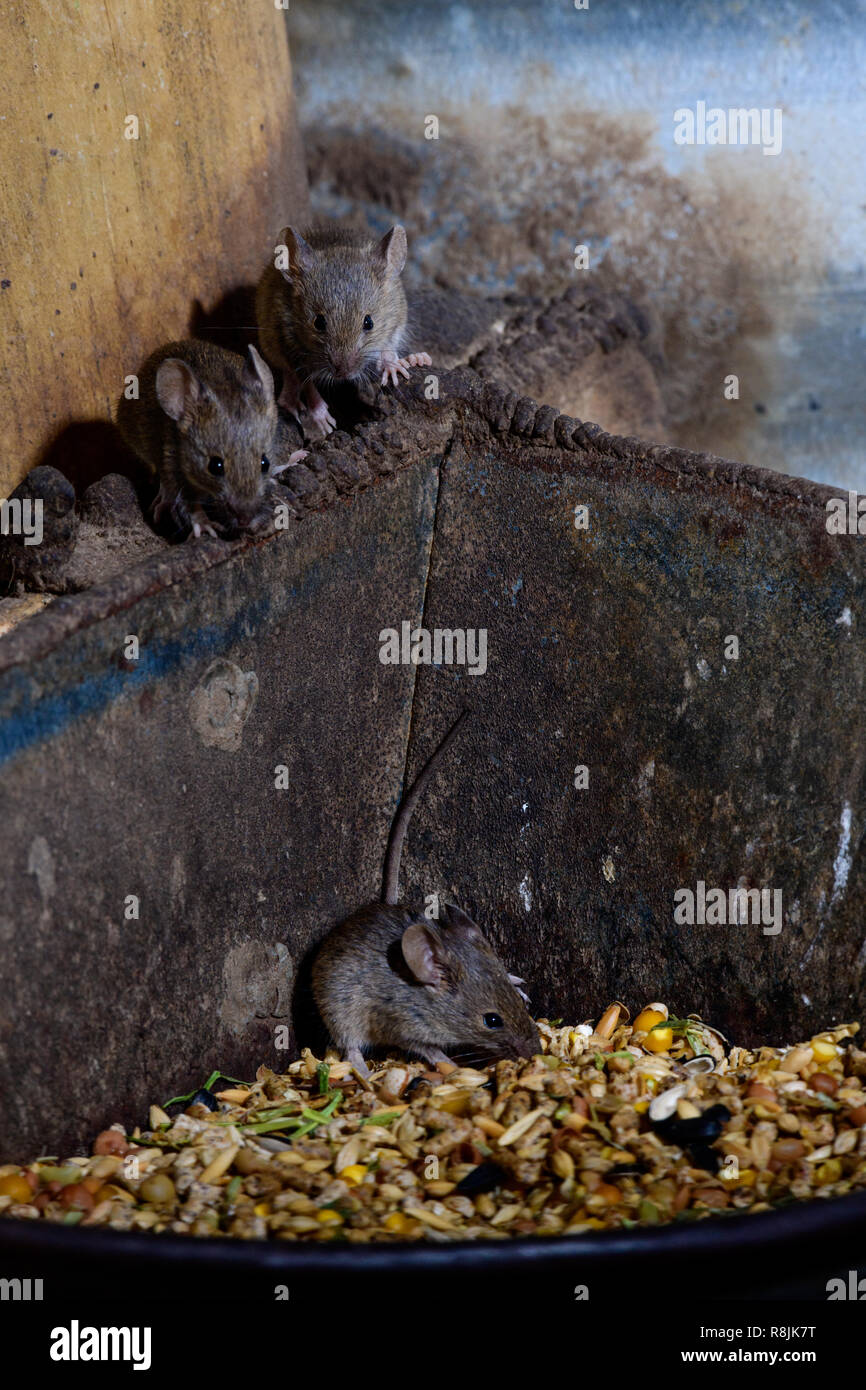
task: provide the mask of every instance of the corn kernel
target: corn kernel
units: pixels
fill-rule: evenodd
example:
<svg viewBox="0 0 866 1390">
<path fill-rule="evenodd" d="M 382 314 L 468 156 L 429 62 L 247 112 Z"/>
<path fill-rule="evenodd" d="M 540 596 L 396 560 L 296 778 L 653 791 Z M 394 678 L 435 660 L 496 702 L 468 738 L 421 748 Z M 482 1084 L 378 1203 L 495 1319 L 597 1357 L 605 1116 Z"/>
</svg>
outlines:
<svg viewBox="0 0 866 1390">
<path fill-rule="evenodd" d="M 659 1053 L 668 1050 L 673 1042 L 673 1030 L 669 1027 L 664 1027 L 651 1030 L 642 1041 L 642 1046 L 647 1050 L 654 1053 Z"/>
<path fill-rule="evenodd" d="M 343 1224 L 343 1217 L 339 1212 L 331 1208 L 325 1208 L 318 1211 L 316 1219 L 322 1224 Z"/>
<path fill-rule="evenodd" d="M 351 1186 L 360 1184 L 367 1172 L 367 1166 L 363 1164 L 352 1164 L 339 1171 L 338 1177 L 347 1183 Z"/>
<path fill-rule="evenodd" d="M 640 1100 L 635 1103 L 633 1108 L 637 1113 L 642 1114 L 646 1113 L 648 1111 L 650 1102 L 647 1100 Z"/>
<path fill-rule="evenodd" d="M 665 1015 L 657 1010 L 649 1009 L 644 1009 L 637 1017 L 634 1022 L 633 1027 L 633 1031 L 649 1031 L 656 1024 L 664 1021 Z"/>
<path fill-rule="evenodd" d="M 265 1217 L 270 1214 L 270 1205 L 266 1202 L 260 1202 L 254 1206 L 254 1212 L 256 1216 Z"/>
<path fill-rule="evenodd" d="M 827 1063 L 838 1055 L 838 1048 L 833 1042 L 820 1038 L 812 1040 L 811 1047 L 815 1060 L 821 1063 Z"/>
<path fill-rule="evenodd" d="M 385 1220 L 383 1224 L 389 1230 L 400 1233 L 404 1233 L 412 1227 L 412 1221 L 402 1212 L 397 1211 L 390 1214 Z"/>
</svg>

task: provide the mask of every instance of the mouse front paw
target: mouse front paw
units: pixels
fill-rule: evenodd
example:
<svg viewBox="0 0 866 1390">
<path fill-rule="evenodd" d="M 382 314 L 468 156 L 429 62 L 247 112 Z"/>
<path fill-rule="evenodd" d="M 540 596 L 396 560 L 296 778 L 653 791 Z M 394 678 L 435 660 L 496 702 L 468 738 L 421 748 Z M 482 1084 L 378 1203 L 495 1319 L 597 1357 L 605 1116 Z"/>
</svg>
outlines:
<svg viewBox="0 0 866 1390">
<path fill-rule="evenodd" d="M 200 508 L 190 514 L 191 536 L 198 539 L 203 535 L 210 536 L 216 539 L 220 538 L 212 523 L 205 513 Z"/>
<path fill-rule="evenodd" d="M 281 474 L 287 469 L 296 465 L 308 456 L 308 451 L 304 449 L 293 450 L 287 461 L 279 464 L 273 468 L 271 476 L 275 477 Z"/>
<path fill-rule="evenodd" d="M 418 366 L 429 366 L 433 364 L 430 355 L 425 352 L 409 354 L 403 358 L 391 353 L 381 353 L 379 367 L 382 371 L 381 385 L 398 385 L 398 373 L 405 379 L 409 379 L 409 369 Z"/>
<path fill-rule="evenodd" d="M 382 374 L 380 383 L 383 387 L 389 385 L 399 385 L 399 375 L 408 380 L 409 374 L 409 363 L 392 352 L 380 352 L 378 367 Z"/>
</svg>

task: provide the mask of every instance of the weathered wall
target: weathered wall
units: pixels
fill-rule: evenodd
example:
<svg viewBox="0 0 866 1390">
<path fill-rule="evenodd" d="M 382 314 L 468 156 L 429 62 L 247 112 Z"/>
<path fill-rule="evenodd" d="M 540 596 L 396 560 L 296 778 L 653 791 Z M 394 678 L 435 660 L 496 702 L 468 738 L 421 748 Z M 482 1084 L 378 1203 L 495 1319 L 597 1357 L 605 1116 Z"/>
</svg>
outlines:
<svg viewBox="0 0 866 1390">
<path fill-rule="evenodd" d="M 864 1002 L 863 561 L 859 540 L 827 536 L 823 488 L 727 462 L 608 436 L 462 370 L 442 375 L 438 401 L 413 381 L 379 421 L 333 436 L 290 475 L 300 518 L 288 533 L 255 544 L 208 541 L 167 551 L 91 592 L 61 598 L 0 643 L 0 811 L 4 832 L 0 926 L 4 963 L 0 1015 L 1 1152 L 11 1154 L 82 1139 L 106 1118 L 139 1118 L 146 1101 L 188 1089 L 216 1066 L 239 1076 L 263 1061 L 278 1064 L 273 1028 L 289 1018 L 303 954 L 340 916 L 373 895 L 405 764 L 413 771 L 459 706 L 468 701 L 476 713 L 411 829 L 403 873 L 404 897 L 447 891 L 472 910 L 529 985 L 535 1008 L 580 1019 L 617 996 L 633 1005 L 663 996 L 675 1010 L 697 1009 L 742 1040 L 781 1040 L 857 1013 Z M 726 888 L 742 881 L 783 891 L 783 931 L 766 937 L 758 926 L 675 927 L 672 894 L 699 879 Z M 379 631 L 423 615 L 425 626 L 488 628 L 488 672 L 380 664 Z M 123 640 L 134 632 L 142 643 L 139 663 L 123 662 Z M 141 898 L 140 920 L 123 920 L 128 894 Z M 590 506 L 589 530 L 574 528 L 575 504 Z M 723 657 L 722 640 L 739 635 L 739 660 Z M 578 763 L 589 766 L 589 790 L 573 788 Z M 274 789 L 276 766 L 289 768 L 289 791 Z M 234 747 L 232 706 L 247 718 Z"/>
<path fill-rule="evenodd" d="M 92 423 L 109 419 L 126 376 L 161 342 L 187 335 L 196 299 L 209 311 L 224 292 L 256 277 L 281 225 L 308 212 L 306 176 L 295 123 L 288 46 L 282 13 L 271 4 L 251 5 L 225 0 L 202 5 L 193 0 L 108 0 L 103 4 L 59 0 L 49 5 L 10 3 L 0 10 L 0 108 L 0 196 L 4 220 L 0 278 L 0 389 L 5 403 L 0 422 L 0 496 L 5 496 L 59 435 L 51 462 L 103 472 L 107 435 Z M 125 139 L 127 117 L 138 117 L 139 139 Z"/>
<path fill-rule="evenodd" d="M 609 282 L 653 304 L 666 364 L 660 380 L 666 419 L 662 433 L 587 411 L 604 426 L 866 491 L 863 379 L 866 368 L 862 224 L 866 179 L 862 150 L 866 16 L 862 5 L 815 4 L 813 0 L 677 0 L 638 4 L 631 0 L 594 0 L 585 8 L 533 0 L 442 0 L 436 4 L 391 0 L 384 25 L 379 0 L 293 0 L 287 16 L 315 208 L 326 214 L 360 206 L 377 225 L 396 212 L 406 224 L 416 276 L 496 295 L 508 290 L 550 295 L 563 285 Z M 782 112 L 782 152 L 766 157 L 757 146 L 676 144 L 674 113 L 701 100 L 710 108 L 763 108 Z M 574 270 L 576 244 L 589 246 L 590 270 Z M 727 374 L 739 375 L 739 400 L 724 398 Z M 426 139 L 428 116 L 439 117 L 438 139 Z"/>
</svg>

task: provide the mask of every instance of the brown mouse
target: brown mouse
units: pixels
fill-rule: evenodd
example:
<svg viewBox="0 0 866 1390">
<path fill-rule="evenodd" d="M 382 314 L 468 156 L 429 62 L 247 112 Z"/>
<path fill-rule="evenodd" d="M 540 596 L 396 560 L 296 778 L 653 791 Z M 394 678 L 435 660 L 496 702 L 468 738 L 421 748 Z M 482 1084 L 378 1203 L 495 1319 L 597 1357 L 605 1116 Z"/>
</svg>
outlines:
<svg viewBox="0 0 866 1390">
<path fill-rule="evenodd" d="M 370 1047 L 396 1047 L 419 1055 L 432 1064 L 450 1062 L 452 1051 L 479 1062 L 503 1056 L 530 1057 L 541 1048 L 538 1032 L 517 987 L 524 981 L 510 975 L 476 924 L 457 907 L 444 906 L 435 922 L 415 910 L 397 906 L 399 862 L 409 819 L 417 802 L 469 711 L 462 712 L 401 802 L 391 831 L 383 876 L 382 901 L 361 909 L 335 928 L 321 944 L 312 963 L 312 985 L 316 1004 L 335 1044 L 364 1076 L 370 1074 L 361 1054 Z"/>
<path fill-rule="evenodd" d="M 275 260 L 266 266 L 257 289 L 256 306 L 261 348 L 269 364 L 285 373 L 280 403 L 299 418 L 302 400 L 308 409 L 314 435 L 326 435 L 337 425 L 318 389 L 320 385 L 378 377 L 383 386 L 409 376 L 409 367 L 431 365 L 431 357 L 423 351 L 400 356 L 407 336 L 407 304 L 400 277 L 406 260 L 407 241 L 404 227 L 395 224 L 378 242 L 362 230 L 336 225 L 314 227 L 302 235 L 289 225 L 279 234 Z"/>
<path fill-rule="evenodd" d="M 179 529 L 189 527 L 194 537 L 264 530 L 272 519 L 276 475 L 306 456 L 305 451 L 296 451 L 283 460 L 274 456 L 278 415 L 272 373 L 252 344 L 244 357 L 204 341 L 188 340 L 166 344 L 150 356 L 140 370 L 138 399 L 120 398 L 116 422 L 127 443 L 159 479 L 159 491 L 152 508 L 155 522 L 167 513 Z"/>
</svg>

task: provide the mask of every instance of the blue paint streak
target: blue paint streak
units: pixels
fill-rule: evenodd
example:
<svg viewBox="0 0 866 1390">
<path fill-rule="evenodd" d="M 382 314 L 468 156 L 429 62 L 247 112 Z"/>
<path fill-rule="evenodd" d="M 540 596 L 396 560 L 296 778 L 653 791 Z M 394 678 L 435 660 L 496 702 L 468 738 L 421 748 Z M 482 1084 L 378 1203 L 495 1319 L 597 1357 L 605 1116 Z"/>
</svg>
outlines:
<svg viewBox="0 0 866 1390">
<path fill-rule="evenodd" d="M 270 598 L 262 598 L 245 607 L 226 626 L 211 624 L 186 633 L 182 636 L 149 644 L 142 649 L 139 662 L 127 671 L 114 664 L 120 655 L 119 649 L 106 654 L 106 667 L 101 673 L 89 675 L 76 684 L 46 695 L 34 704 L 28 703 L 33 680 L 22 671 L 10 671 L 0 698 L 0 748 L 0 766 L 31 746 L 60 733 L 80 718 L 101 712 L 111 703 L 157 682 L 192 662 L 219 655 L 250 634 L 251 628 L 258 627 L 271 610 Z"/>
</svg>

